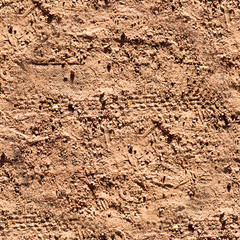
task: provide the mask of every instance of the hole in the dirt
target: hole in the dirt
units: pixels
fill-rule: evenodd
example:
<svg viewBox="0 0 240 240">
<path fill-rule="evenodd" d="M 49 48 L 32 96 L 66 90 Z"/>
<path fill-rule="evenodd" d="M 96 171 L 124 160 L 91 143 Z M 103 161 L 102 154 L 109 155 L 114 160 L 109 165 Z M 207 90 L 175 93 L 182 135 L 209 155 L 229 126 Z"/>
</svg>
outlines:
<svg viewBox="0 0 240 240">
<path fill-rule="evenodd" d="M 8 31 L 11 35 L 13 31 L 13 27 L 11 26 L 8 27 Z"/>
<path fill-rule="evenodd" d="M 70 74 L 70 78 L 73 83 L 75 76 L 75 72 L 73 71 L 71 71 Z"/>
<path fill-rule="evenodd" d="M 173 141 L 173 137 L 175 137 L 171 134 L 169 134 L 168 137 L 167 142 L 170 143 Z"/>
<path fill-rule="evenodd" d="M 133 147 L 132 146 L 128 146 L 128 151 L 131 155 L 133 151 Z"/>
<path fill-rule="evenodd" d="M 108 62 L 107 69 L 109 73 L 111 69 L 111 64 L 109 63 Z"/>
<path fill-rule="evenodd" d="M 53 21 L 53 16 L 54 15 L 50 14 L 48 16 L 47 22 L 50 23 Z"/>
<path fill-rule="evenodd" d="M 238 119 L 237 118 L 236 115 L 232 114 L 234 115 L 231 115 L 231 119 L 234 120 Z"/>
</svg>

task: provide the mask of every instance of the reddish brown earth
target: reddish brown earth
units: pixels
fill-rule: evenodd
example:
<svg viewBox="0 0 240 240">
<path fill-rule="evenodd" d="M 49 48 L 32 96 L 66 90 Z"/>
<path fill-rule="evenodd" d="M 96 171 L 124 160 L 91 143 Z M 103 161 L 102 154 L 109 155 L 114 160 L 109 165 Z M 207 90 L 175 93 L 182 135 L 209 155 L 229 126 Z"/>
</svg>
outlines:
<svg viewBox="0 0 240 240">
<path fill-rule="evenodd" d="M 0 7 L 0 215 L 0 239 L 6 240 L 19 239 L 56 239 L 143 240 L 164 239 L 240 239 L 240 233 L 240 142 L 240 55 L 240 5 L 238 0 L 220 0 L 216 1 L 200 0 L 121 0 L 78 0 L 72 1 L 54 0 L 0 0 Z"/>
</svg>

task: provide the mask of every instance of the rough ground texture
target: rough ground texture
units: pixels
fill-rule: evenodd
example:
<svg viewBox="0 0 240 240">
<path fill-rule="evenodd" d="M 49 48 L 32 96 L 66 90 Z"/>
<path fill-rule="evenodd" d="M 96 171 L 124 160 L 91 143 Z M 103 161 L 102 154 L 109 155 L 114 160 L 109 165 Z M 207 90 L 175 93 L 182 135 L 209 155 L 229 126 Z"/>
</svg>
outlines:
<svg viewBox="0 0 240 240">
<path fill-rule="evenodd" d="M 39 0 L 0 0 L 0 207 L 0 238 L 4 240 L 19 239 L 96 239 L 100 240 L 207 239 L 238 239 L 240 235 L 240 176 L 240 69 L 239 49 L 240 45 L 240 5 L 238 0 L 220 0 L 216 1 L 200 0 L 130 0 L 126 1 L 110 0 L 43 1 Z"/>
</svg>

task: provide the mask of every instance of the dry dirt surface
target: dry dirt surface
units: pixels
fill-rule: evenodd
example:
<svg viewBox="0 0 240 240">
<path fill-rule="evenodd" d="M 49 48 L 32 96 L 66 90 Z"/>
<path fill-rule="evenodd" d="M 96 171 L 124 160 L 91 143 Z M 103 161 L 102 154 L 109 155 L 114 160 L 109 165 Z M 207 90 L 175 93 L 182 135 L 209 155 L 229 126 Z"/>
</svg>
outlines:
<svg viewBox="0 0 240 240">
<path fill-rule="evenodd" d="M 0 240 L 24 239 L 83 240 L 126 240 L 209 239 L 240 239 L 240 55 L 240 4 L 238 0 L 127 0 L 67 0 L 0 0 L 0 7 Z"/>
</svg>

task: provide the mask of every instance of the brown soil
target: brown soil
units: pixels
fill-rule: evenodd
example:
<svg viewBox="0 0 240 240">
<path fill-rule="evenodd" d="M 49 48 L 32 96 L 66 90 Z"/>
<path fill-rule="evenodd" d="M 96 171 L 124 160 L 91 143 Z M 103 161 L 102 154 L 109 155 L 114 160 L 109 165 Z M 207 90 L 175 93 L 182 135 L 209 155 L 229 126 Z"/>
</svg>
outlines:
<svg viewBox="0 0 240 240">
<path fill-rule="evenodd" d="M 190 239 L 240 239 L 240 176 L 240 59 L 239 55 L 240 41 L 240 5 L 238 0 L 127 0 L 71 0 L 0 0 L 0 201 L 0 239 L 81 239 L 117 240 Z"/>
</svg>

